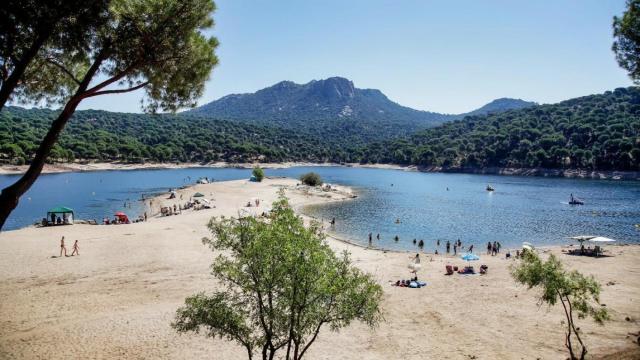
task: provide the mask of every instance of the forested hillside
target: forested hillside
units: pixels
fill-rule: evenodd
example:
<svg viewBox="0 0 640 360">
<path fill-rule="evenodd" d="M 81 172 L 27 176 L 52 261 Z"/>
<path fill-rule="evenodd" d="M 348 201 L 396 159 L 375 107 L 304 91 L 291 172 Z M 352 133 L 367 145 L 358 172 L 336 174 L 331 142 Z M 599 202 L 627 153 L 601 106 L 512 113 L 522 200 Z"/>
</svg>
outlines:
<svg viewBox="0 0 640 360">
<path fill-rule="evenodd" d="M 572 99 L 556 104 L 540 106 L 484 116 L 473 116 L 420 132 L 406 139 L 372 144 L 361 154 L 362 162 L 381 163 L 412 164 L 453 168 L 474 167 L 502 167 L 525 168 L 539 167 L 554 168 L 574 168 L 608 170 L 640 170 L 640 89 L 635 86 L 601 94 Z"/>
<path fill-rule="evenodd" d="M 378 89 L 362 89 L 355 87 L 352 81 L 338 76 L 322 80 L 315 80 L 305 84 L 297 84 L 290 81 L 283 81 L 254 93 L 229 95 L 184 113 L 185 116 L 196 115 L 218 119 L 223 119 L 266 126 L 273 126 L 300 131 L 320 137 L 334 134 L 353 145 L 362 145 L 372 142 L 410 135 L 417 131 L 462 118 L 468 114 L 445 114 L 417 110 L 394 103 Z M 535 103 L 514 99 L 504 99 L 496 100 L 470 113 L 475 115 L 533 106 Z"/>
<path fill-rule="evenodd" d="M 355 140 L 349 131 L 324 132 L 321 136 L 308 132 L 270 126 L 183 116 L 112 113 L 103 111 L 78 111 L 55 147 L 51 161 L 67 161 L 75 159 L 140 162 L 145 161 L 197 162 L 224 161 L 234 162 L 257 161 L 270 162 L 289 161 L 387 163 L 438 166 L 452 169 L 490 167 L 532 168 L 536 167 L 611 170 L 640 170 L 640 90 L 634 86 L 605 93 L 568 100 L 557 104 L 537 106 L 480 116 L 471 116 L 394 140 L 369 143 Z M 38 109 L 29 110 L 13 107 L 0 112 L 0 161 L 7 163 L 27 163 L 55 115 L 55 111 Z"/>
<path fill-rule="evenodd" d="M 146 160 L 164 162 L 254 161 L 274 161 L 297 160 L 322 161 L 332 160 L 330 153 L 341 153 L 331 149 L 331 141 L 321 141 L 312 137 L 279 129 L 207 119 L 190 118 L 168 115 L 158 115 L 115 113 L 103 111 L 77 111 L 54 149 L 49 161 L 69 161 L 75 159 L 87 159 L 103 161 L 121 161 L 140 162 Z M 11 107 L 0 112 L 0 161 L 19 164 L 28 162 L 56 114 L 50 110 Z"/>
</svg>

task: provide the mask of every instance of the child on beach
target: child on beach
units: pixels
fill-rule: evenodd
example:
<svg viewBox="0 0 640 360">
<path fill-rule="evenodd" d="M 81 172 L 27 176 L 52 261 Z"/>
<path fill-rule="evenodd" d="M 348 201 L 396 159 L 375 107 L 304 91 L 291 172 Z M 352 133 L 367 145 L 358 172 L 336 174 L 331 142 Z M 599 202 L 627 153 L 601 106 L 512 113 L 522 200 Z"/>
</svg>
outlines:
<svg viewBox="0 0 640 360">
<path fill-rule="evenodd" d="M 62 257 L 63 252 L 64 252 L 64 256 L 67 257 L 67 250 L 65 246 L 64 239 L 64 235 L 61 239 L 60 246 L 60 256 L 58 257 Z"/>
<path fill-rule="evenodd" d="M 73 256 L 77 254 L 79 257 L 79 249 L 78 240 L 75 240 L 74 244 L 72 248 L 73 250 L 71 256 Z"/>
</svg>

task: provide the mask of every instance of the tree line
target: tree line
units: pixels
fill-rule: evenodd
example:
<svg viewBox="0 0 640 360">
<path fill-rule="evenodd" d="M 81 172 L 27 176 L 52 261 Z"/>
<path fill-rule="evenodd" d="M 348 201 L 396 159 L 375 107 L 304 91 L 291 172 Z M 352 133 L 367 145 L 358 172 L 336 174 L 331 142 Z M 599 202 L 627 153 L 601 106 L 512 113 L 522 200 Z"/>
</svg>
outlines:
<svg viewBox="0 0 640 360">
<path fill-rule="evenodd" d="M 220 120 L 169 115 L 131 114 L 89 110 L 76 112 L 59 141 L 54 147 L 49 161 L 65 161 L 84 160 L 137 162 L 207 162 L 216 161 L 239 162 L 276 162 L 287 161 L 389 163 L 405 165 L 436 166 L 451 169 L 493 167 L 532 168 L 536 167 L 605 170 L 640 170 L 640 89 L 630 86 L 601 94 L 572 99 L 556 104 L 544 105 L 481 116 L 472 116 L 419 132 L 411 136 L 373 143 L 359 142 L 341 133 L 331 133 L 321 137 L 304 129 L 296 132 L 273 126 L 265 126 Z M 39 142 L 57 113 L 51 110 L 12 107 L 0 112 L 0 160 L 6 163 L 21 164 L 30 162 Z"/>
</svg>

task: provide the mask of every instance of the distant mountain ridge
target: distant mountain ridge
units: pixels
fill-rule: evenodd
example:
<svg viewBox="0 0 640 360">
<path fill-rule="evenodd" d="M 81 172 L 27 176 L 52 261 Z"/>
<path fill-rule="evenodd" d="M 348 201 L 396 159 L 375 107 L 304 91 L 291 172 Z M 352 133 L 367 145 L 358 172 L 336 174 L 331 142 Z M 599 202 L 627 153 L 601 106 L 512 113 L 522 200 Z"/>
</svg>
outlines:
<svg viewBox="0 0 640 360">
<path fill-rule="evenodd" d="M 314 80 L 301 85 L 290 81 L 284 81 L 252 93 L 228 95 L 182 114 L 264 125 L 274 125 L 284 128 L 291 128 L 316 134 L 329 135 L 334 133 L 355 135 L 361 140 L 368 141 L 407 135 L 419 130 L 462 118 L 467 115 L 473 115 L 517 109 L 537 104 L 517 99 L 499 99 L 469 113 L 452 115 L 418 110 L 400 105 L 387 98 L 380 90 L 356 88 L 351 80 L 340 77 L 333 77 L 323 80 Z"/>
</svg>

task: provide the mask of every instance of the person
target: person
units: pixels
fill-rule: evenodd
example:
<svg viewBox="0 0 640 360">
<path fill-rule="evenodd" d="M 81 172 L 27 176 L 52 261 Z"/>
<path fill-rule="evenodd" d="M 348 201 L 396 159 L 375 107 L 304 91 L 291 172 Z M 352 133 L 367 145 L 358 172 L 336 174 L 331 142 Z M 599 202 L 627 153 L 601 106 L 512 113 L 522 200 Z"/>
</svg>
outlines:
<svg viewBox="0 0 640 360">
<path fill-rule="evenodd" d="M 497 251 L 495 252 L 499 253 L 501 246 L 500 242 L 497 242 Z"/>
<path fill-rule="evenodd" d="M 394 239 L 396 242 L 399 241 L 399 237 L 397 234 L 394 238 Z"/>
<path fill-rule="evenodd" d="M 380 241 L 380 235 L 378 232 L 376 237 L 378 241 L 379 239 Z"/>
<path fill-rule="evenodd" d="M 453 252 L 454 256 L 457 255 L 457 243 L 454 242 L 453 248 Z"/>
<path fill-rule="evenodd" d="M 60 225 L 61 223 L 62 225 L 62 221 L 60 217 L 57 217 L 56 222 L 56 224 Z"/>
<path fill-rule="evenodd" d="M 511 257 L 511 256 L 509 249 L 505 256 L 506 259 L 510 259 Z"/>
<path fill-rule="evenodd" d="M 422 248 L 424 247 L 424 242 L 421 238 L 421 240 L 419 240 L 418 245 L 421 249 Z"/>
<path fill-rule="evenodd" d="M 260 203 L 260 200 L 256 198 L 255 201 L 256 207 L 258 207 Z"/>
<path fill-rule="evenodd" d="M 497 254 L 497 246 L 496 241 L 494 241 L 492 247 L 492 253 L 491 255 L 493 256 Z"/>
<path fill-rule="evenodd" d="M 474 244 L 470 245 L 469 249 L 469 253 L 473 253 L 473 249 L 474 245 L 472 245 Z"/>
<path fill-rule="evenodd" d="M 437 243 L 437 247 L 441 246 L 440 245 L 440 241 L 438 238 Z"/>
<path fill-rule="evenodd" d="M 437 248 L 435 251 L 435 255 L 438 255 L 438 251 Z"/>
<path fill-rule="evenodd" d="M 147 219 L 147 212 L 144 212 L 144 220 L 146 223 Z"/>
<path fill-rule="evenodd" d="M 371 244 L 372 240 L 372 233 L 370 232 L 368 236 L 369 243 Z"/>
<path fill-rule="evenodd" d="M 448 240 L 446 244 L 446 253 L 449 254 L 450 252 L 450 241 Z"/>
<path fill-rule="evenodd" d="M 73 256 L 77 254 L 79 257 L 79 249 L 78 240 L 75 240 L 74 244 L 72 248 L 73 250 L 71 256 Z"/>
<path fill-rule="evenodd" d="M 460 238 L 459 240 L 458 238 L 457 243 L 458 247 L 460 248 L 462 245 Z"/>
<path fill-rule="evenodd" d="M 67 255 L 67 250 L 64 241 L 64 236 L 62 236 L 60 244 L 60 256 L 58 257 L 62 257 L 63 251 L 65 257 L 69 255 Z"/>
<path fill-rule="evenodd" d="M 51 213 L 51 224 L 54 225 L 55 225 L 55 214 L 53 213 Z"/>
<path fill-rule="evenodd" d="M 415 237 L 413 240 L 413 244 L 415 245 L 417 241 Z"/>
<path fill-rule="evenodd" d="M 331 221 L 331 224 L 332 226 L 335 225 L 336 221 L 335 217 L 333 217 Z"/>
<path fill-rule="evenodd" d="M 417 252 L 414 258 L 413 256 L 413 260 L 408 266 L 414 276 L 416 281 L 417 281 L 417 271 L 420 270 L 421 267 L 420 262 L 420 258 L 418 253 Z"/>
<path fill-rule="evenodd" d="M 490 240 L 487 244 L 487 254 L 491 254 L 492 250 L 492 246 Z"/>
</svg>

